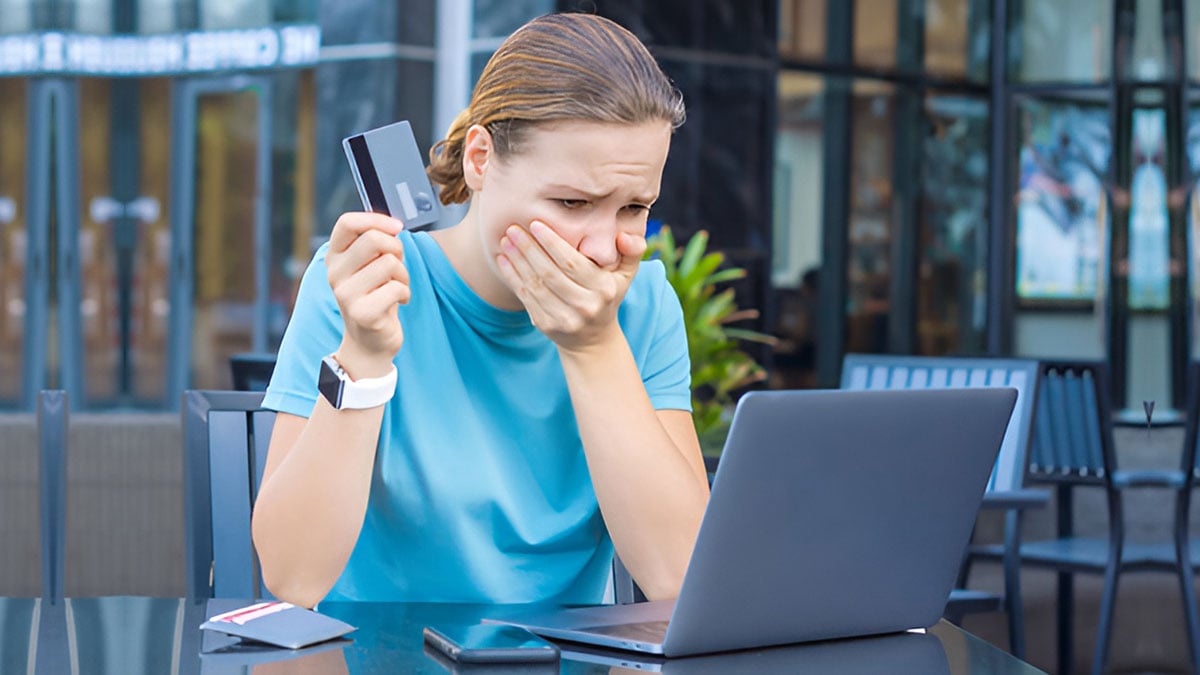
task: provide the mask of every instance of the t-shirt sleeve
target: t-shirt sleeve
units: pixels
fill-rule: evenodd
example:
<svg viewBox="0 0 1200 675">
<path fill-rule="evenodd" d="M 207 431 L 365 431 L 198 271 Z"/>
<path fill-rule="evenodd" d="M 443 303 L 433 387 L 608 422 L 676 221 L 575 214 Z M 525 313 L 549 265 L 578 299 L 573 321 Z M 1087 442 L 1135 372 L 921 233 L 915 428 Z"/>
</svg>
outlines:
<svg viewBox="0 0 1200 675">
<path fill-rule="evenodd" d="M 643 268 L 650 273 L 656 300 L 653 304 L 655 318 L 651 345 L 642 369 L 642 377 L 648 394 L 655 409 L 674 409 L 691 411 L 691 369 L 685 324 L 679 299 L 667 280 L 661 263 L 643 263 Z"/>
<path fill-rule="evenodd" d="M 317 383 L 320 362 L 326 356 L 336 351 L 341 342 L 344 325 L 331 288 L 328 282 L 325 261 L 328 244 L 318 250 L 303 276 L 292 315 L 283 337 L 278 353 L 276 363 L 263 403 L 266 408 L 307 418 L 311 415 L 318 396 Z"/>
</svg>

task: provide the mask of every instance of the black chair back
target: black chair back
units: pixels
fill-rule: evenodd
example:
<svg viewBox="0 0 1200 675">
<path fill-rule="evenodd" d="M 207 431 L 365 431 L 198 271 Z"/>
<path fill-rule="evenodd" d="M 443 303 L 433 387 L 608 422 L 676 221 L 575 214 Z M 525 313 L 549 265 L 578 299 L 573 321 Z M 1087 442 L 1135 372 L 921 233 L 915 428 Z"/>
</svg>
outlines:
<svg viewBox="0 0 1200 675">
<path fill-rule="evenodd" d="M 1030 475 L 1038 481 L 1100 484 L 1109 481 L 1116 468 L 1112 431 L 1108 365 L 1102 362 L 1076 361 L 1044 361 L 1042 365 L 1042 381 L 1030 461 Z"/>
<path fill-rule="evenodd" d="M 272 353 L 239 353 L 230 357 L 230 363 L 234 390 L 241 391 L 265 391 L 273 373 L 276 361 L 276 355 Z"/>
<path fill-rule="evenodd" d="M 253 599 L 270 595 L 262 583 L 261 574 L 251 537 L 251 512 L 263 471 L 275 413 L 261 407 L 263 393 L 257 392 L 204 391 L 185 391 L 182 408 L 185 461 L 185 516 L 187 593 L 189 598 L 236 598 Z"/>
</svg>

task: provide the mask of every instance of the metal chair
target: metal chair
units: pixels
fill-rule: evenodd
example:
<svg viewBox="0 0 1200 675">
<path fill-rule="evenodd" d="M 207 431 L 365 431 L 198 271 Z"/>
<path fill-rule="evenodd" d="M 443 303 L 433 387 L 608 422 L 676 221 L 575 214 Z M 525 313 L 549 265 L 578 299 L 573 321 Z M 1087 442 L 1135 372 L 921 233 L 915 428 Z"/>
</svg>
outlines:
<svg viewBox="0 0 1200 675">
<path fill-rule="evenodd" d="M 1194 579 L 1195 567 L 1200 561 L 1200 542 L 1193 543 L 1190 539 L 1190 508 L 1192 491 L 1200 482 L 1200 455 L 1197 451 L 1200 440 L 1200 363 L 1193 362 L 1189 365 L 1187 377 L 1188 387 L 1185 430 L 1180 475 L 1180 488 L 1176 501 L 1173 535 L 1173 561 L 1178 572 L 1184 609 L 1188 642 L 1194 671 L 1200 673 L 1200 609 L 1197 605 Z"/>
<path fill-rule="evenodd" d="M 273 373 L 277 356 L 273 353 L 239 353 L 231 356 L 230 361 L 233 389 L 237 391 L 265 391 Z"/>
<path fill-rule="evenodd" d="M 264 469 L 275 412 L 262 408 L 263 392 L 189 390 L 184 393 L 182 409 L 185 452 L 185 518 L 187 595 L 189 599 L 226 598 L 255 599 L 272 596 L 263 583 L 251 536 L 251 512 Z M 613 556 L 613 599 L 618 604 L 628 604 L 645 599 L 621 561 Z"/>
<path fill-rule="evenodd" d="M 64 390 L 44 390 L 39 393 L 37 401 L 37 433 L 39 449 L 40 475 L 41 586 L 43 602 L 60 603 L 63 598 L 63 584 L 65 563 L 66 475 L 66 454 L 68 419 L 68 396 Z"/>
<path fill-rule="evenodd" d="M 1024 489 L 1023 485 L 1028 446 L 1037 396 L 1038 366 L 1036 361 L 1019 359 L 901 356 L 873 354 L 849 354 L 844 357 L 841 384 L 842 389 L 903 389 L 989 387 L 1012 387 L 1018 391 L 1018 398 L 981 506 L 988 509 L 1005 510 L 1005 534 L 999 557 L 1003 561 L 1005 588 L 1003 596 L 966 588 L 971 565 L 980 549 L 971 546 L 966 553 L 957 588 L 949 595 L 945 616 L 957 623 L 965 613 L 1005 610 L 1008 618 L 1010 649 L 1015 656 L 1023 659 L 1025 648 L 1023 614 L 1021 605 L 1018 545 L 1021 537 L 1021 514 L 1027 508 L 1044 506 L 1049 497 L 1044 491 Z"/>
<path fill-rule="evenodd" d="M 52 636 L 67 636 L 68 626 L 64 595 L 68 420 L 69 410 L 67 393 L 62 390 L 42 390 L 37 397 L 37 438 L 39 454 L 41 597 L 28 608 L 33 611 L 28 620 L 38 622 L 36 633 L 46 638 L 37 641 L 36 653 L 28 653 L 26 659 L 32 658 L 38 672 L 69 672 L 68 656 L 63 650 L 54 648 Z M 25 625 L 11 616 L 0 618 L 0 622 L 11 622 L 15 625 Z M 7 610 L 22 609 L 12 604 L 22 600 L 7 600 Z M 10 667 L 17 668 L 17 664 L 7 663 Z"/>
<path fill-rule="evenodd" d="M 1041 386 L 1028 474 L 1029 481 L 1053 485 L 1057 512 L 1057 537 L 1051 540 L 1023 542 L 1020 549 L 1022 565 L 1057 570 L 1058 599 L 1057 604 L 1058 672 L 1071 672 L 1074 658 L 1073 647 L 1074 573 L 1102 574 L 1104 581 L 1091 672 L 1100 675 L 1107 663 L 1114 610 L 1120 574 L 1129 571 L 1172 571 L 1179 573 L 1183 592 L 1191 593 L 1191 578 L 1179 571 L 1186 568 L 1186 545 L 1177 549 L 1151 544 L 1131 544 L 1124 541 L 1123 491 L 1133 488 L 1163 488 L 1186 492 L 1184 474 L 1177 471 L 1118 472 L 1112 433 L 1113 423 L 1108 367 L 1104 362 L 1078 361 L 1042 362 Z M 1074 535 L 1072 496 L 1076 487 L 1104 489 L 1108 519 L 1107 536 L 1087 538 Z M 1178 504 L 1186 515 L 1175 520 L 1186 542 L 1187 494 L 1180 494 Z M 1196 634 L 1194 607 L 1184 600 L 1191 637 Z M 1195 662 L 1197 644 L 1193 636 L 1189 644 Z"/>
<path fill-rule="evenodd" d="M 254 599 L 271 596 L 263 584 L 251 537 L 251 511 L 262 475 L 275 413 L 262 408 L 262 392 L 209 391 L 190 390 L 183 394 L 182 411 L 185 478 L 185 561 L 188 599 L 225 598 Z"/>
</svg>

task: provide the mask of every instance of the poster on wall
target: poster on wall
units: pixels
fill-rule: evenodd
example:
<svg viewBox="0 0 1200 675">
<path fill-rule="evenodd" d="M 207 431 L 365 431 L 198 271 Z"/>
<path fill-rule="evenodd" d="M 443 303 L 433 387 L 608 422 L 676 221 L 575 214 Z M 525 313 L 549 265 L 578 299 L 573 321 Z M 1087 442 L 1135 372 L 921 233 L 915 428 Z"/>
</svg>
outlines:
<svg viewBox="0 0 1200 675">
<path fill-rule="evenodd" d="M 1106 107 L 1025 99 L 1018 106 L 1019 157 L 1016 202 L 1016 287 L 1018 300 L 1024 305 L 1089 304 L 1094 298 L 1099 288 L 1102 247 L 1107 245 L 1108 210 L 1104 188 L 1104 180 L 1111 154 L 1111 137 Z"/>
</svg>

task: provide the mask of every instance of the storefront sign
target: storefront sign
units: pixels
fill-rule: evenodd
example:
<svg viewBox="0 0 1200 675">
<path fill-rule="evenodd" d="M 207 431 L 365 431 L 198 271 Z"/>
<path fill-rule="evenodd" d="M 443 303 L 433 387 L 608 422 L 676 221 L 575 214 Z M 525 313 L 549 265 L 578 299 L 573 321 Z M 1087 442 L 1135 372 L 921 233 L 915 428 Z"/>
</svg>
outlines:
<svg viewBox="0 0 1200 675">
<path fill-rule="evenodd" d="M 303 24 L 240 30 L 209 31 L 152 35 L 97 35 L 61 32 L 0 36 L 0 75 L 50 75 L 143 76 L 200 73 L 219 71 L 301 67 L 312 65 L 318 61 L 320 48 L 320 26 Z"/>
</svg>

